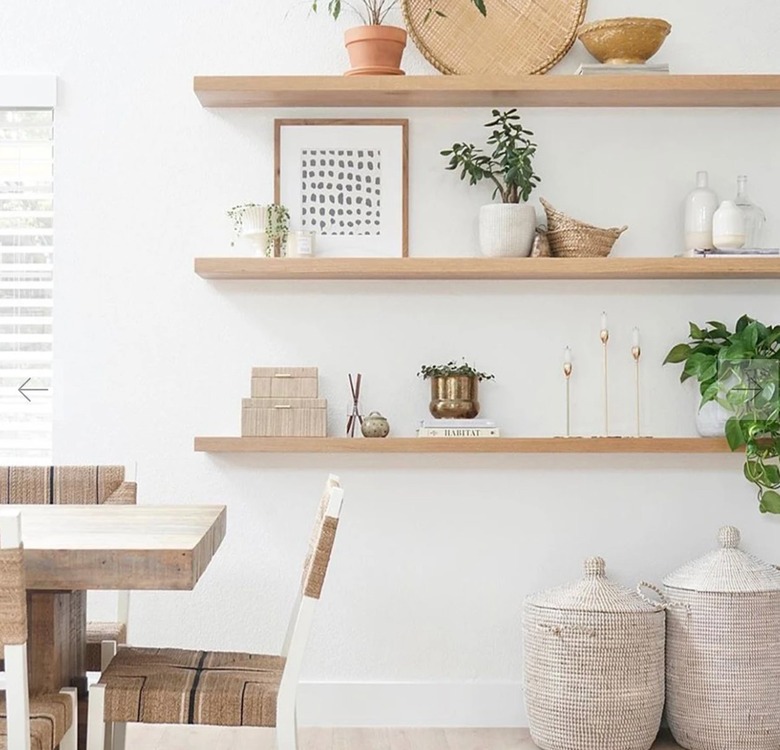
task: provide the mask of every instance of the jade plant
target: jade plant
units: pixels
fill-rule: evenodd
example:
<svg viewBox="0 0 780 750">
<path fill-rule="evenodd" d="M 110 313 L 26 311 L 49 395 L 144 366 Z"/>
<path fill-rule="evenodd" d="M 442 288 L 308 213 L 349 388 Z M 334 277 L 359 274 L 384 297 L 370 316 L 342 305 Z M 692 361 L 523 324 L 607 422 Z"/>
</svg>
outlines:
<svg viewBox="0 0 780 750">
<path fill-rule="evenodd" d="M 768 326 L 744 314 L 737 322 L 733 333 L 720 321 L 708 321 L 703 328 L 690 322 L 689 342 L 674 345 L 663 362 L 682 364 L 681 382 L 694 378 L 698 381 L 701 397 L 700 408 L 711 400 L 719 403 L 729 414 L 725 430 L 728 443 L 732 451 L 745 448 L 744 476 L 756 486 L 760 512 L 780 513 L 780 381 L 780 325 Z"/>
<path fill-rule="evenodd" d="M 348 8 L 357 14 L 365 25 L 382 25 L 389 14 L 398 4 L 398 0 L 358 0 L 354 3 L 338 0 L 327 0 L 327 11 L 334 19 L 338 19 L 343 9 Z M 425 22 L 434 14 L 440 17 L 446 17 L 445 13 L 438 8 L 438 0 L 429 0 L 429 6 L 424 17 Z M 460 0 L 464 2 L 471 2 L 484 17 L 488 13 L 484 0 Z M 316 12 L 320 4 L 319 0 L 311 0 L 311 9 Z"/>
<path fill-rule="evenodd" d="M 468 179 L 470 185 L 474 185 L 483 180 L 490 180 L 495 186 L 493 197 L 500 196 L 503 203 L 525 203 L 541 180 L 532 167 L 537 145 L 528 138 L 534 133 L 523 128 L 516 108 L 501 112 L 495 108 L 492 112 L 492 120 L 484 125 L 492 131 L 486 142 L 492 149 L 489 154 L 472 144 L 456 143 L 449 149 L 441 151 L 442 156 L 449 157 L 448 170 L 460 170 L 460 180 Z"/>
<path fill-rule="evenodd" d="M 425 379 L 440 377 L 448 377 L 463 376 L 475 378 L 479 381 L 488 380 L 493 380 L 495 376 L 477 370 L 465 361 L 457 362 L 453 360 L 443 365 L 422 365 L 418 373 L 418 377 Z"/>
</svg>

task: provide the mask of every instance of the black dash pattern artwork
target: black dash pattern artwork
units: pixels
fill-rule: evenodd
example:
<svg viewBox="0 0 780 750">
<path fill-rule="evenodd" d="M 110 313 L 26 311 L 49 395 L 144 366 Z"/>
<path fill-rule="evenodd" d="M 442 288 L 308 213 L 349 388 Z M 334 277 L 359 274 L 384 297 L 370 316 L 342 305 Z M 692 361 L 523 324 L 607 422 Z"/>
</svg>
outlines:
<svg viewBox="0 0 780 750">
<path fill-rule="evenodd" d="M 301 190 L 302 228 L 324 235 L 357 236 L 381 236 L 381 149 L 303 149 L 301 153 Z"/>
</svg>

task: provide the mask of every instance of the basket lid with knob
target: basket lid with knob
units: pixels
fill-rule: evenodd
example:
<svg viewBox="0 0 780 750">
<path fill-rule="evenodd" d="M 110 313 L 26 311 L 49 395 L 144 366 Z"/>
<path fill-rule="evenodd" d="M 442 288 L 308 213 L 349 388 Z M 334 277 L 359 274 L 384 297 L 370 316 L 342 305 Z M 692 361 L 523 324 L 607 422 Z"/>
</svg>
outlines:
<svg viewBox="0 0 780 750">
<path fill-rule="evenodd" d="M 600 556 L 586 559 L 584 564 L 585 576 L 575 583 L 534 594 L 526 598 L 526 605 L 553 610 L 614 613 L 657 613 L 660 607 L 645 599 L 640 598 L 636 592 L 623 587 L 607 578 L 605 562 Z"/>
<path fill-rule="evenodd" d="M 740 549 L 740 531 L 732 526 L 724 526 L 719 531 L 718 536 L 719 548 L 682 566 L 664 578 L 664 586 L 670 589 L 680 589 L 701 592 L 743 593 L 780 591 L 780 571 L 774 566 Z"/>
</svg>

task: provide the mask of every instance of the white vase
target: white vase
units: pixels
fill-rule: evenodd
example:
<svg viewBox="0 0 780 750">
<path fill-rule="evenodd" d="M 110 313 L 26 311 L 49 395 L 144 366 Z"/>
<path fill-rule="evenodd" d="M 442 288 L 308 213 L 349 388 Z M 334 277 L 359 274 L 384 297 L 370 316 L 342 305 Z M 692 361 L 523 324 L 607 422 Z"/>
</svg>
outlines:
<svg viewBox="0 0 780 750">
<path fill-rule="evenodd" d="M 713 250 L 713 216 L 718 207 L 718 198 L 714 191 L 708 187 L 708 173 L 700 170 L 697 174 L 697 187 L 692 190 L 685 199 L 684 210 L 684 238 L 686 251 L 691 254 L 696 250 Z"/>
<path fill-rule="evenodd" d="M 725 200 L 721 203 L 713 218 L 713 243 L 715 248 L 723 250 L 742 248 L 746 240 L 745 230 L 745 222 L 743 213 L 734 201 Z"/>
<path fill-rule="evenodd" d="M 488 257 L 528 257 L 531 252 L 537 224 L 536 213 L 534 207 L 525 203 L 514 204 L 496 203 L 481 206 L 479 217 L 479 236 L 481 253 Z"/>
<path fill-rule="evenodd" d="M 724 437 L 726 424 L 731 414 L 716 401 L 707 402 L 701 409 L 698 408 L 699 398 L 697 392 L 696 401 L 696 423 L 697 431 L 701 437 Z"/>
</svg>

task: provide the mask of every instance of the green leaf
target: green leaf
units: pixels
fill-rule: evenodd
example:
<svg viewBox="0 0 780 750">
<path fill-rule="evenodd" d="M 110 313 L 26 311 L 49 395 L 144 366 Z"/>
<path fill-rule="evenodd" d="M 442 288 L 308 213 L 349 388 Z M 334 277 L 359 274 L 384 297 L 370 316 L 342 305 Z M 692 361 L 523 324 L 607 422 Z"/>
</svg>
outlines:
<svg viewBox="0 0 780 750">
<path fill-rule="evenodd" d="M 780 494 L 779 494 L 773 490 L 766 490 L 761 495 L 759 508 L 762 513 L 767 513 L 780 514 Z"/>
<path fill-rule="evenodd" d="M 664 360 L 663 364 L 672 363 L 680 363 L 686 361 L 691 353 L 691 347 L 687 344 L 682 343 L 673 347 L 669 352 Z"/>
<path fill-rule="evenodd" d="M 747 326 L 752 320 L 749 316 L 745 314 L 739 318 L 736 324 L 735 329 L 736 333 L 741 333 Z"/>
<path fill-rule="evenodd" d="M 727 421 L 725 429 L 726 438 L 729 446 L 732 451 L 735 451 L 745 444 L 745 439 L 740 421 L 737 417 L 732 416 Z"/>
<path fill-rule="evenodd" d="M 756 460 L 747 460 L 743 467 L 743 472 L 746 479 L 752 483 L 759 483 L 763 476 L 763 471 L 761 463 Z"/>
<path fill-rule="evenodd" d="M 693 339 L 705 339 L 705 333 L 699 326 L 692 322 L 689 323 L 690 328 L 690 332 L 689 336 Z"/>
</svg>

